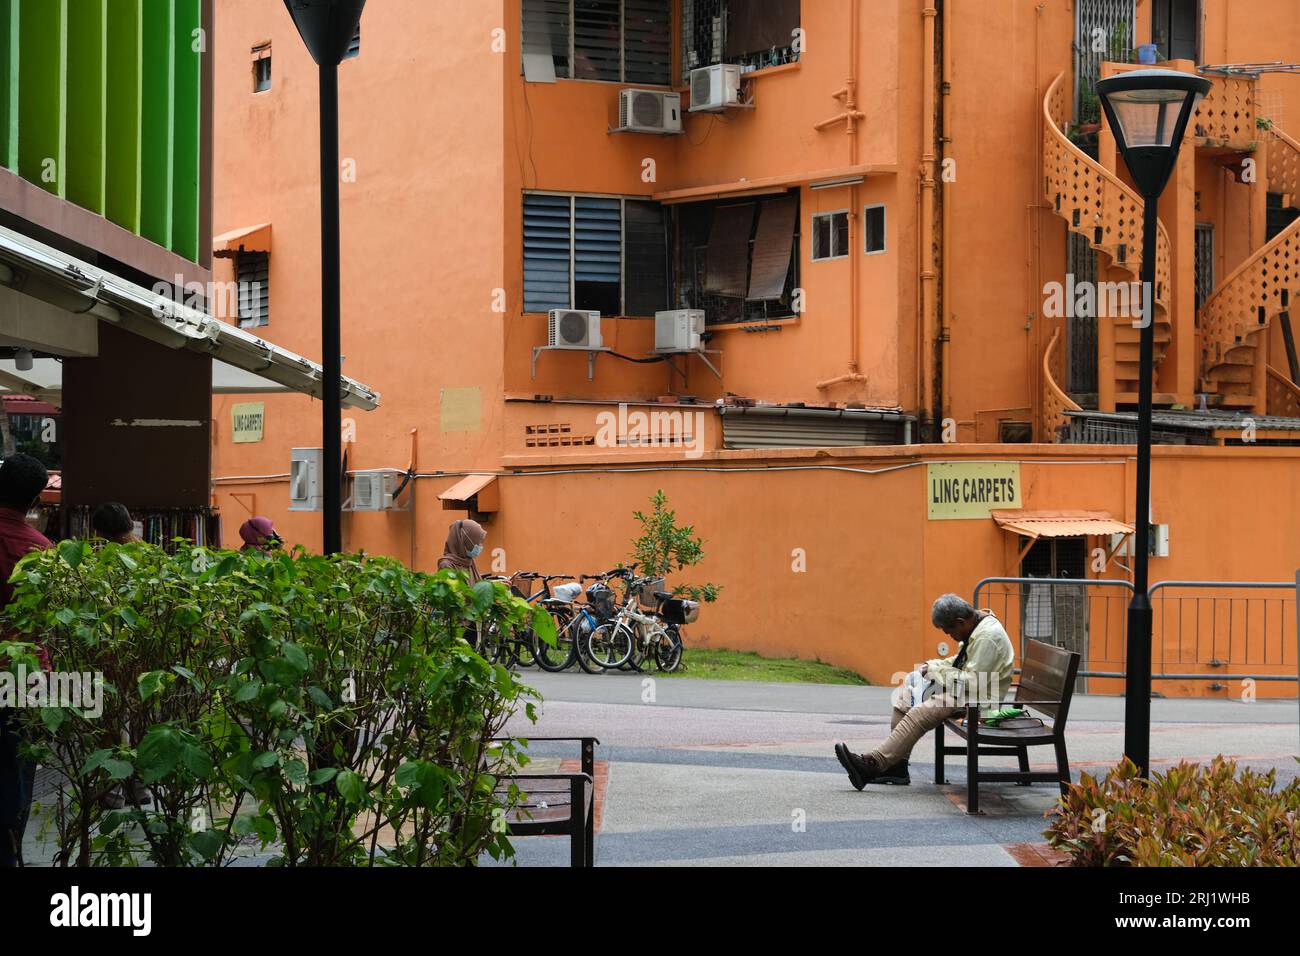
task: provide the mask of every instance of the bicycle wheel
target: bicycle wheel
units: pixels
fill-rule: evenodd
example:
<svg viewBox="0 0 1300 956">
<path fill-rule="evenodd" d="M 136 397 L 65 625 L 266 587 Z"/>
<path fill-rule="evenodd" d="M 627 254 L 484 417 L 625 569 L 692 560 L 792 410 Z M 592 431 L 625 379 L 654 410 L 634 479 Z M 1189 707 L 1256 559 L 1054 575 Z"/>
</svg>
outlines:
<svg viewBox="0 0 1300 956">
<path fill-rule="evenodd" d="M 580 614 L 575 618 L 573 640 L 575 651 L 575 660 L 582 671 L 589 674 L 599 673 L 602 669 L 591 659 L 588 647 L 588 640 L 594 628 L 586 615 Z"/>
<path fill-rule="evenodd" d="M 574 639 L 574 634 L 577 618 L 572 612 L 557 608 L 550 611 L 556 625 L 556 644 L 553 648 L 534 635 L 533 648 L 533 655 L 538 666 L 547 672 L 560 672 L 572 666 L 577 655 L 577 645 Z"/>
<path fill-rule="evenodd" d="M 657 666 L 661 672 L 670 673 L 676 670 L 681 665 L 684 649 L 679 632 L 676 627 L 668 627 L 664 636 L 656 644 L 654 653 Z"/>
<path fill-rule="evenodd" d="M 626 663 L 633 651 L 634 637 L 630 629 L 620 622 L 613 622 L 600 625 L 588 636 L 587 643 L 588 654 L 594 663 L 602 669 L 615 669 Z"/>
<path fill-rule="evenodd" d="M 502 656 L 504 645 L 499 629 L 496 624 L 479 622 L 471 626 L 475 635 L 474 646 L 475 651 L 486 660 L 492 663 L 498 662 Z"/>
</svg>

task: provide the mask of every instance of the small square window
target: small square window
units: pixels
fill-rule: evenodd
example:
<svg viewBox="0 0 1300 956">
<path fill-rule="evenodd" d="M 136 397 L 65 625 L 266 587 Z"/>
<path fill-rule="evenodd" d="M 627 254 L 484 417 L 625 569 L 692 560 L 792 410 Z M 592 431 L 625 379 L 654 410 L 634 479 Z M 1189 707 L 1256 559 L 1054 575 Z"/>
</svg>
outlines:
<svg viewBox="0 0 1300 956">
<path fill-rule="evenodd" d="M 835 212 L 814 215 L 812 222 L 813 239 L 812 260 L 817 261 L 846 257 L 848 253 L 848 213 L 844 210 Z"/>
<path fill-rule="evenodd" d="M 864 252 L 869 255 L 884 252 L 886 248 L 885 227 L 885 205 L 865 206 L 863 219 L 864 229 Z"/>
<path fill-rule="evenodd" d="M 254 93 L 271 90 L 272 75 L 271 52 L 269 44 L 260 47 L 256 47 L 252 49 L 253 63 Z"/>
</svg>

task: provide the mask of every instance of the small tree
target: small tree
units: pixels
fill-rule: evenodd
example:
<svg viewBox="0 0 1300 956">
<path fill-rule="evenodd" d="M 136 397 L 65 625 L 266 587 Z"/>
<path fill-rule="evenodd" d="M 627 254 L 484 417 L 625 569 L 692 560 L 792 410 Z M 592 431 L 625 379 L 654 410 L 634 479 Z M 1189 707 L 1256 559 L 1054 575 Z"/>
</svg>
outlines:
<svg viewBox="0 0 1300 956">
<path fill-rule="evenodd" d="M 695 536 L 693 526 L 678 527 L 675 512 L 668 509 L 666 495 L 659 489 L 651 499 L 653 510 L 648 513 L 634 511 L 634 517 L 641 523 L 641 533 L 634 541 L 631 557 L 645 574 L 666 576 L 676 571 L 698 564 L 704 556 L 702 539 Z M 709 602 L 716 601 L 722 587 L 711 583 L 698 585 L 679 585 L 673 588 L 673 594 L 688 594 L 693 599 Z"/>
</svg>

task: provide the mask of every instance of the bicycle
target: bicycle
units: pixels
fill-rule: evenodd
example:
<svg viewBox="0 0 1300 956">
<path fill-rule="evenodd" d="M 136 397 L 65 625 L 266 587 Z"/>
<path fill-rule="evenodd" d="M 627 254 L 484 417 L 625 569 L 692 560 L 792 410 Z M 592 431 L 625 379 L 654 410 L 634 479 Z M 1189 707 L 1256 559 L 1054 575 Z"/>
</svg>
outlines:
<svg viewBox="0 0 1300 956">
<path fill-rule="evenodd" d="M 639 672 L 641 663 L 653 655 L 657 669 L 668 674 L 680 666 L 684 650 L 679 626 L 698 620 L 699 606 L 696 602 L 676 598 L 669 592 L 658 590 L 654 585 L 663 583 L 659 577 L 635 577 L 628 575 L 624 600 L 612 619 L 600 625 L 588 638 L 588 652 L 595 663 L 603 669 L 615 669 L 630 664 Z"/>
<path fill-rule="evenodd" d="M 499 643 L 495 660 L 508 668 L 536 664 L 546 670 L 561 670 L 569 665 L 558 666 L 557 656 L 568 654 L 558 650 L 558 636 L 562 628 L 561 623 L 556 621 L 557 648 L 552 648 L 542 640 L 531 627 L 525 627 Z M 493 576 L 487 579 L 505 583 L 515 595 L 530 603 L 540 603 L 553 618 L 564 613 L 564 602 L 556 600 L 552 594 L 551 581 L 572 579 L 572 575 L 547 575 L 536 572 L 518 572 L 512 577 Z M 532 594 L 525 594 L 515 581 L 541 581 L 541 588 Z"/>
</svg>

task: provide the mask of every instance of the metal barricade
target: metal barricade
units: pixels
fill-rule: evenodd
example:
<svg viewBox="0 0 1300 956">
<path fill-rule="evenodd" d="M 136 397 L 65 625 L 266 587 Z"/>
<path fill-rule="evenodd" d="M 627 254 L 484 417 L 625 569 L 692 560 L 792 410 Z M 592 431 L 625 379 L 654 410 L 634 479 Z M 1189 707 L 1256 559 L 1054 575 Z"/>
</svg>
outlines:
<svg viewBox="0 0 1300 956">
<path fill-rule="evenodd" d="M 1152 681 L 1210 681 L 1222 684 L 1214 690 L 1230 689 L 1230 682 L 1300 682 L 1300 624 L 1296 614 L 1300 577 L 1293 582 L 1166 581 L 1153 585 L 1149 592 L 1153 607 Z M 992 610 L 1022 653 L 1025 641 L 1035 639 L 1080 652 L 1079 692 L 1087 691 L 1089 679 L 1122 680 L 1125 676 L 1128 606 L 1134 590 L 1127 580 L 1018 577 L 991 577 L 980 580 L 974 591 L 974 606 Z"/>
</svg>

